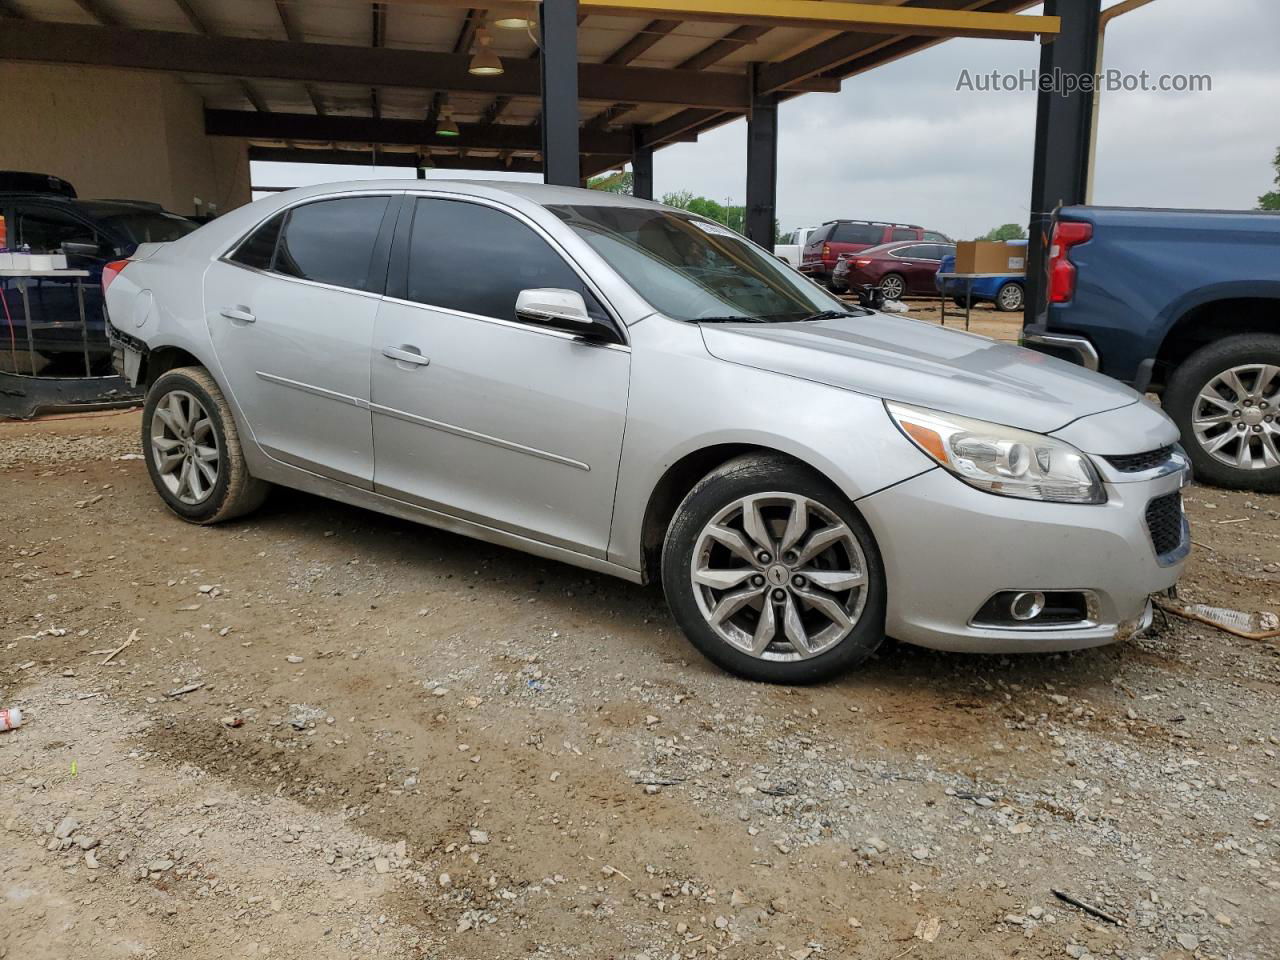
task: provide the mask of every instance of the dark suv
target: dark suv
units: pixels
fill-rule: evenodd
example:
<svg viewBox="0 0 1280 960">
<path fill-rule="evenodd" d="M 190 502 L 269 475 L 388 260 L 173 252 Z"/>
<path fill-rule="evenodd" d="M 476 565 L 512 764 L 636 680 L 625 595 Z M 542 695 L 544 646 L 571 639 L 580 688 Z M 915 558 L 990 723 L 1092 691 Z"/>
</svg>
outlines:
<svg viewBox="0 0 1280 960">
<path fill-rule="evenodd" d="M 801 256 L 800 271 L 814 280 L 828 285 L 841 254 L 852 254 L 885 243 L 900 241 L 925 241 L 931 243 L 953 243 L 943 234 L 914 225 L 872 221 L 842 219 L 826 222 L 810 234 Z"/>
<path fill-rule="evenodd" d="M 5 366 L 13 364 L 17 350 L 26 353 L 28 342 L 26 324 L 31 321 L 31 343 L 36 354 L 58 367 L 61 360 L 75 360 L 76 370 L 67 362 L 68 375 L 80 375 L 86 362 L 93 368 L 109 366 L 110 348 L 107 341 L 102 307 L 101 274 L 105 262 L 131 255 L 140 243 L 172 241 L 196 229 L 199 225 L 186 218 L 165 211 L 156 204 L 123 200 L 82 200 L 51 189 L 47 192 L 9 190 L 0 192 L 0 210 L 7 249 L 18 252 L 29 246 L 31 253 L 65 253 L 68 268 L 86 270 L 90 275 L 83 279 L 87 330 L 82 332 L 75 280 L 52 278 L 27 279 L 30 317 L 25 316 L 19 278 L 0 278 L 0 328 Z M 41 361 L 23 356 L 12 372 L 35 373 Z"/>
</svg>

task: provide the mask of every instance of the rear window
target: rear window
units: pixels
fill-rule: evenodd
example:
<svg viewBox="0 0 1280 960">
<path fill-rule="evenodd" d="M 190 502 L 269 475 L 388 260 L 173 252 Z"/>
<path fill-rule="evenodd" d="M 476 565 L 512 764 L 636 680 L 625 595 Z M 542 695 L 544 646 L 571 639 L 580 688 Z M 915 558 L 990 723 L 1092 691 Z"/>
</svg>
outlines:
<svg viewBox="0 0 1280 960">
<path fill-rule="evenodd" d="M 904 241 L 917 239 L 917 230 L 909 228 L 897 228 L 892 231 L 891 241 Z"/>
<path fill-rule="evenodd" d="M 121 214 L 103 218 L 102 223 L 111 229 L 124 235 L 134 244 L 153 242 L 170 242 L 178 239 L 197 229 L 197 224 L 183 217 L 167 213 L 141 211 L 135 214 Z"/>
<path fill-rule="evenodd" d="M 881 242 L 883 237 L 883 227 L 869 224 L 843 223 L 837 223 L 835 227 L 831 242 L 855 244 L 877 244 Z"/>
<path fill-rule="evenodd" d="M 818 227 L 812 231 L 806 241 L 806 245 L 813 245 L 826 241 L 832 230 L 833 226 L 829 224 Z"/>
<path fill-rule="evenodd" d="M 950 245 L 952 241 L 945 235 L 937 232 L 929 231 L 925 231 L 923 239 L 930 241 Z"/>
</svg>

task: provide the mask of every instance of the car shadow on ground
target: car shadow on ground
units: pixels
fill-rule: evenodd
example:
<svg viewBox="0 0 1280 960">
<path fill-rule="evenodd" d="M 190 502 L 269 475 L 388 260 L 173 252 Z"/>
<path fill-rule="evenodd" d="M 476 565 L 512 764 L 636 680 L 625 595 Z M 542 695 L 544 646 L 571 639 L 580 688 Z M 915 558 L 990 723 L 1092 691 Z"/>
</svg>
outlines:
<svg viewBox="0 0 1280 960">
<path fill-rule="evenodd" d="M 685 639 L 668 610 L 659 585 L 640 585 L 427 526 L 313 496 L 278 491 L 252 519 L 273 535 L 315 538 L 317 543 L 331 543 L 328 534 L 338 537 L 381 569 L 396 568 L 468 583 L 474 590 L 502 587 L 503 603 L 512 591 L 538 596 L 543 614 L 555 621 L 583 623 L 606 616 L 611 642 L 631 644 L 638 653 L 646 644 L 664 664 L 677 663 L 707 679 L 745 683 L 707 662 Z M 1074 698 L 1100 694 L 1113 688 L 1123 670 L 1159 656 L 1131 641 L 1069 653 L 1010 655 L 971 654 L 936 651 L 888 639 L 872 659 L 854 672 L 810 688 L 855 699 L 868 688 L 886 688 L 918 696 L 929 694 L 941 701 L 959 697 L 1004 700 L 1011 691 L 1050 687 Z M 1157 621 L 1156 633 L 1169 627 Z M 1174 662 L 1158 657 L 1166 668 Z"/>
</svg>

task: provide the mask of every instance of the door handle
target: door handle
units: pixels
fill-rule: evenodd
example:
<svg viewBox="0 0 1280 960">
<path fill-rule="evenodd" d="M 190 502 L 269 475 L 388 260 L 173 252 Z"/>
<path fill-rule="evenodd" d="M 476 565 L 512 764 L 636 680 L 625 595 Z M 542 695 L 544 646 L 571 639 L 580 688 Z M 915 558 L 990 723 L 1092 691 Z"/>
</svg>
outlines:
<svg viewBox="0 0 1280 960">
<path fill-rule="evenodd" d="M 224 308 L 220 312 L 223 317 L 230 320 L 245 323 L 251 323 L 256 322 L 256 316 L 246 308 L 237 306 Z"/>
<path fill-rule="evenodd" d="M 384 346 L 381 353 L 386 357 L 397 361 L 419 366 L 429 365 L 430 361 L 428 357 L 424 356 L 416 347 L 406 345 L 402 347 Z"/>
</svg>

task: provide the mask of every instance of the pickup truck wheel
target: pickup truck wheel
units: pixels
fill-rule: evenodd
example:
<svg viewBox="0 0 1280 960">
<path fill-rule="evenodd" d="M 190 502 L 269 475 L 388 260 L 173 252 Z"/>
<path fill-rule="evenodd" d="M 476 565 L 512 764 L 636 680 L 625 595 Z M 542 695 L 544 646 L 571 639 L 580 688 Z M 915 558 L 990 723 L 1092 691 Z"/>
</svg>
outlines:
<svg viewBox="0 0 1280 960">
<path fill-rule="evenodd" d="M 183 367 L 162 374 L 148 391 L 142 418 L 142 444 L 149 474 L 158 493 L 172 511 L 191 523 L 210 524 L 238 517 L 259 507 L 269 491 L 270 485 L 251 476 L 245 463 L 234 419 L 219 387 L 203 367 Z"/>
<path fill-rule="evenodd" d="M 890 300 L 901 300 L 906 291 L 906 280 L 900 275 L 895 273 L 891 273 L 883 276 L 878 285 L 883 292 L 886 298 Z"/>
<path fill-rule="evenodd" d="M 1021 284 L 1014 282 L 1007 282 L 999 288 L 996 297 L 996 306 L 999 311 L 1008 312 L 1014 312 L 1021 311 L 1024 306 L 1024 290 Z"/>
<path fill-rule="evenodd" d="M 758 681 L 787 684 L 810 683 L 828 679 L 867 660 L 883 641 L 886 597 L 884 569 L 871 531 L 846 498 L 822 477 L 781 455 L 747 455 L 728 462 L 700 481 L 680 504 L 668 529 L 662 556 L 662 580 L 670 609 L 687 637 L 705 656 L 728 671 Z"/>
<path fill-rule="evenodd" d="M 1176 369 L 1170 379 L 1163 399 L 1167 410 L 1178 425 L 1198 478 L 1222 487 L 1273 492 L 1280 491 L 1280 335 L 1246 334 L 1225 338 L 1195 352 Z"/>
</svg>

